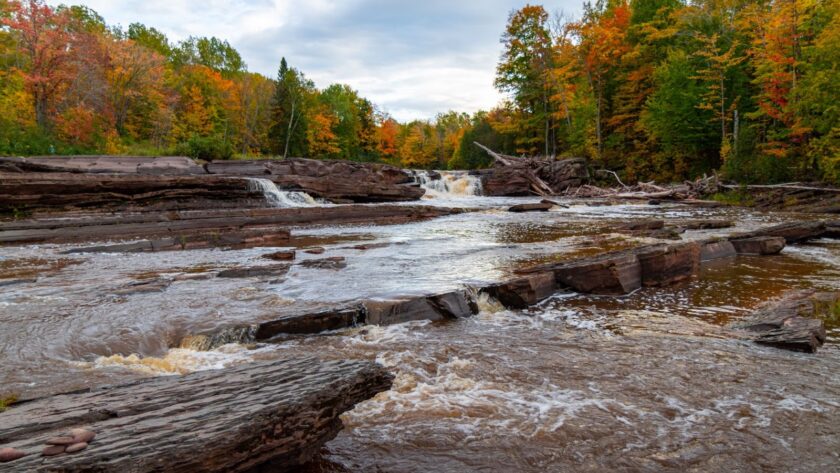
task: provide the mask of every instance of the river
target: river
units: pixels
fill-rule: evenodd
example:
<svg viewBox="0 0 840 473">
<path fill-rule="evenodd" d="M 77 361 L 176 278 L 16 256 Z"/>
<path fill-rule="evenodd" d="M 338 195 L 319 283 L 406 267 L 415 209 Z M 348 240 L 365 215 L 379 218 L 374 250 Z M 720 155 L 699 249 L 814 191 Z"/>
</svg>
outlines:
<svg viewBox="0 0 840 473">
<path fill-rule="evenodd" d="M 209 279 L 211 273 L 228 267 L 273 264 L 261 256 L 278 249 L 206 250 L 144 254 L 62 254 L 77 245 L 46 245 L 0 248 L 0 279 L 36 277 L 38 281 L 0 287 L 0 391 L 27 398 L 148 376 L 174 375 L 278 356 L 314 355 L 327 359 L 375 359 L 397 375 L 393 388 L 344 415 L 345 430 L 324 448 L 307 472 L 601 471 L 837 471 L 840 455 L 840 328 L 829 327 L 829 343 L 815 356 L 763 347 L 719 335 L 719 328 L 763 303 L 796 288 L 840 289 L 840 244 L 827 239 L 787 248 L 780 257 L 739 257 L 736 261 L 704 266 L 699 276 L 676 287 L 644 289 L 620 298 L 560 294 L 527 311 L 509 311 L 483 299 L 479 316 L 444 323 L 416 322 L 386 327 L 363 327 L 311 337 L 292 337 L 261 345 L 228 345 L 208 352 L 190 349 L 189 336 L 224 327 L 365 299 L 424 294 L 501 280 L 517 268 L 635 245 L 639 240 L 607 230 L 616 223 L 649 218 L 734 220 L 743 231 L 800 217 L 733 208 L 710 209 L 671 205 L 601 205 L 597 202 L 563 201 L 570 206 L 535 215 L 506 212 L 507 205 L 538 200 L 478 197 L 467 175 L 457 175 L 422 203 L 476 210 L 428 221 L 388 226 L 362 225 L 293 229 L 292 248 L 324 247 L 324 255 L 298 254 L 300 260 L 342 256 L 348 267 L 335 270 L 294 266 L 285 279 Z M 115 288 L 153 277 L 174 281 L 164 292 L 116 295 Z M 688 231 L 682 238 L 693 239 L 731 233 L 727 230 Z"/>
</svg>

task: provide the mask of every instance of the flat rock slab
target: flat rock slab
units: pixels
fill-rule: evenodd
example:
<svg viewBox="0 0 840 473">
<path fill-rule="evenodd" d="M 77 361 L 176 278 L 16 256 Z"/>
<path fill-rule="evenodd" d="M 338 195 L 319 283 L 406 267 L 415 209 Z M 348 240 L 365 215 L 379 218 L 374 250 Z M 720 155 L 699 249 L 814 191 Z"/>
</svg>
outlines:
<svg viewBox="0 0 840 473">
<path fill-rule="evenodd" d="M 509 212 L 519 213 L 532 212 L 546 212 L 552 209 L 556 205 L 552 203 L 536 203 L 534 204 L 521 204 L 513 206 L 508 209 Z"/>
<path fill-rule="evenodd" d="M 698 272 L 700 260 L 700 244 L 692 242 L 678 244 L 662 245 L 645 248 L 635 251 L 641 267 L 642 285 L 647 286 L 665 286 L 689 279 Z"/>
<path fill-rule="evenodd" d="M 810 221 L 806 222 L 792 222 L 765 228 L 739 236 L 739 238 L 766 237 L 781 237 L 785 238 L 787 244 L 794 244 L 821 237 L 826 231 L 826 223 L 818 221 Z"/>
<path fill-rule="evenodd" d="M 222 278 L 230 278 L 235 279 L 240 278 L 263 277 L 281 277 L 286 275 L 290 268 L 290 264 L 277 264 L 273 265 L 235 268 L 219 272 L 217 277 Z"/>
<path fill-rule="evenodd" d="M 335 437 L 343 426 L 338 416 L 356 405 L 391 387 L 393 377 L 383 367 L 369 362 L 344 360 L 323 362 L 311 357 L 240 365 L 222 370 L 195 373 L 187 376 L 154 378 L 124 385 L 50 397 L 21 404 L 0 415 L 0 445 L 23 451 L 27 456 L 3 465 L 3 472 L 185 472 L 242 472 L 260 468 L 272 471 L 289 471 L 306 462 L 328 441 Z M 79 426 L 96 432 L 96 438 L 87 448 L 77 453 L 46 457 L 40 455 L 47 440 Z"/>
<path fill-rule="evenodd" d="M 840 292 L 825 292 L 803 291 L 790 294 L 780 301 L 763 306 L 746 319 L 735 324 L 734 328 L 750 333 L 750 338 L 757 343 L 789 350 L 814 353 L 826 342 L 826 330 L 823 318 L 835 317 L 840 305 Z"/>
<path fill-rule="evenodd" d="M 365 312 L 365 322 L 374 325 L 392 325 L 411 321 L 426 320 L 437 321 L 475 316 L 479 311 L 477 304 L 467 291 L 453 291 L 453 292 L 437 295 L 405 298 L 393 300 L 373 300 L 364 302 Z"/>
<path fill-rule="evenodd" d="M 786 246 L 786 240 L 782 237 L 771 237 L 757 237 L 751 238 L 730 240 L 733 246 L 738 254 L 747 255 L 775 255 L 780 253 Z"/>
<path fill-rule="evenodd" d="M 554 273 L 550 271 L 538 273 L 520 278 L 511 281 L 482 288 L 481 291 L 486 293 L 498 300 L 503 305 L 510 309 L 524 309 L 534 305 L 546 299 L 554 294 L 557 289 L 557 285 Z"/>
<path fill-rule="evenodd" d="M 708 241 L 700 243 L 700 262 L 707 262 L 715 260 L 729 258 L 737 256 L 738 253 L 734 245 L 728 240 L 718 240 L 714 241 Z"/>
<path fill-rule="evenodd" d="M 629 293 L 641 288 L 641 267 L 638 259 L 633 250 L 629 251 L 615 252 L 564 264 L 555 265 L 551 269 L 555 275 L 558 285 L 570 288 L 578 292 L 601 295 L 621 295 Z"/>
</svg>

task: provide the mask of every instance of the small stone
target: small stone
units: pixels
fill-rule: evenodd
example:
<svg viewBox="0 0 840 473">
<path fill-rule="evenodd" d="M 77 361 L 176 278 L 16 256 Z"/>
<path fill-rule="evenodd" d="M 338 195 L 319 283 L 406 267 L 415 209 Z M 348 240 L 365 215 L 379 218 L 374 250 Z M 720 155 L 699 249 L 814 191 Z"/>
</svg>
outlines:
<svg viewBox="0 0 840 473">
<path fill-rule="evenodd" d="M 80 443 L 90 443 L 96 436 L 95 432 L 86 429 L 79 428 L 73 429 L 70 432 L 74 440 L 73 444 Z"/>
<path fill-rule="evenodd" d="M 279 252 L 263 255 L 263 258 L 270 259 L 276 261 L 290 261 L 294 260 L 296 256 L 295 251 L 279 251 Z"/>
<path fill-rule="evenodd" d="M 321 247 L 313 247 L 315 248 L 310 248 L 305 250 L 304 252 L 308 254 L 319 255 L 325 253 L 325 249 Z"/>
<path fill-rule="evenodd" d="M 52 445 L 45 447 L 42 451 L 42 456 L 55 456 L 64 453 L 67 447 L 63 445 Z"/>
<path fill-rule="evenodd" d="M 46 443 L 48 445 L 58 445 L 65 446 L 70 445 L 78 442 L 71 436 L 62 436 L 58 437 L 54 437 L 47 440 Z"/>
<path fill-rule="evenodd" d="M 83 450 L 87 448 L 88 447 L 88 443 L 84 442 L 80 442 L 69 446 L 66 449 L 66 453 L 70 453 L 70 454 L 78 452 Z"/>
<path fill-rule="evenodd" d="M 0 451 L 0 463 L 15 461 L 27 455 L 23 452 L 13 448 L 2 448 Z"/>
</svg>

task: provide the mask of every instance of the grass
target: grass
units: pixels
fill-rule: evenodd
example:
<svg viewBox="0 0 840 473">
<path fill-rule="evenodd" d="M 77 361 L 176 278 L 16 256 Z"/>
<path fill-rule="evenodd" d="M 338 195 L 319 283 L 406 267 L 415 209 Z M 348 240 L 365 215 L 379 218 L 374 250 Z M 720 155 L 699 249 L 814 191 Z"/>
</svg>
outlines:
<svg viewBox="0 0 840 473">
<path fill-rule="evenodd" d="M 19 399 L 16 395 L 8 395 L 0 398 L 0 412 L 3 412 L 9 408 L 13 404 Z"/>
<path fill-rule="evenodd" d="M 712 200 L 730 205 L 741 206 L 751 206 L 755 204 L 754 197 L 747 191 L 743 189 L 733 190 L 721 193 L 717 193 L 711 196 L 711 200 Z"/>
</svg>

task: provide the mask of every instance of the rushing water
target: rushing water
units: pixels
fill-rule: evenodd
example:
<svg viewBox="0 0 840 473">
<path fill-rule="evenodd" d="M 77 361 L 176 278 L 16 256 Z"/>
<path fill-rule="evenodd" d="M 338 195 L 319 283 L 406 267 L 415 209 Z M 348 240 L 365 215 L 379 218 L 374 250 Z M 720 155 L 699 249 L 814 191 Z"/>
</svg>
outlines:
<svg viewBox="0 0 840 473">
<path fill-rule="evenodd" d="M 440 171 L 433 174 L 427 171 L 415 171 L 415 178 L 417 183 L 426 190 L 425 200 L 458 198 L 482 196 L 482 186 L 480 178 L 465 171 Z"/>
<path fill-rule="evenodd" d="M 266 200 L 271 206 L 283 208 L 306 207 L 318 206 L 318 202 L 311 196 L 305 192 L 291 191 L 284 191 L 279 189 L 274 182 L 268 179 L 248 178 L 247 182 L 248 192 L 258 192 L 263 194 Z"/>
<path fill-rule="evenodd" d="M 69 246 L 51 245 L 0 248 L 0 279 L 38 279 L 0 289 L 0 394 L 15 392 L 26 398 L 102 383 L 215 368 L 249 360 L 298 355 L 376 360 L 396 374 L 395 387 L 344 415 L 345 429 L 308 468 L 309 472 L 594 471 L 836 471 L 840 460 L 840 331 L 831 326 L 829 344 L 815 356 L 793 353 L 723 337 L 719 327 L 793 288 L 840 289 L 840 244 L 829 240 L 791 247 L 778 257 L 748 258 L 705 266 L 697 278 L 673 288 L 644 289 L 622 298 L 561 294 L 528 311 L 507 311 L 484 299 L 475 318 L 441 323 L 415 322 L 389 327 L 367 327 L 255 346 L 231 345 L 205 352 L 195 350 L 188 336 L 219 328 L 362 299 L 448 291 L 469 283 L 486 283 L 507 277 L 515 268 L 625 247 L 639 242 L 607 231 L 616 222 L 655 217 L 675 221 L 700 218 L 736 220 L 740 231 L 784 221 L 792 216 L 742 210 L 640 205 L 592 206 L 577 203 L 542 214 L 512 214 L 501 208 L 509 203 L 536 201 L 440 195 L 425 203 L 477 206 L 480 211 L 404 225 L 295 228 L 291 247 L 323 246 L 327 254 L 316 256 L 299 253 L 299 259 L 344 256 L 346 269 L 330 270 L 295 266 L 283 280 L 209 278 L 214 271 L 240 265 L 273 264 L 261 256 L 278 249 L 208 250 L 146 254 L 60 254 Z M 164 291 L 118 296 L 115 290 L 154 277 L 173 281 Z M 727 233 L 731 230 L 687 231 L 686 240 Z"/>
</svg>

